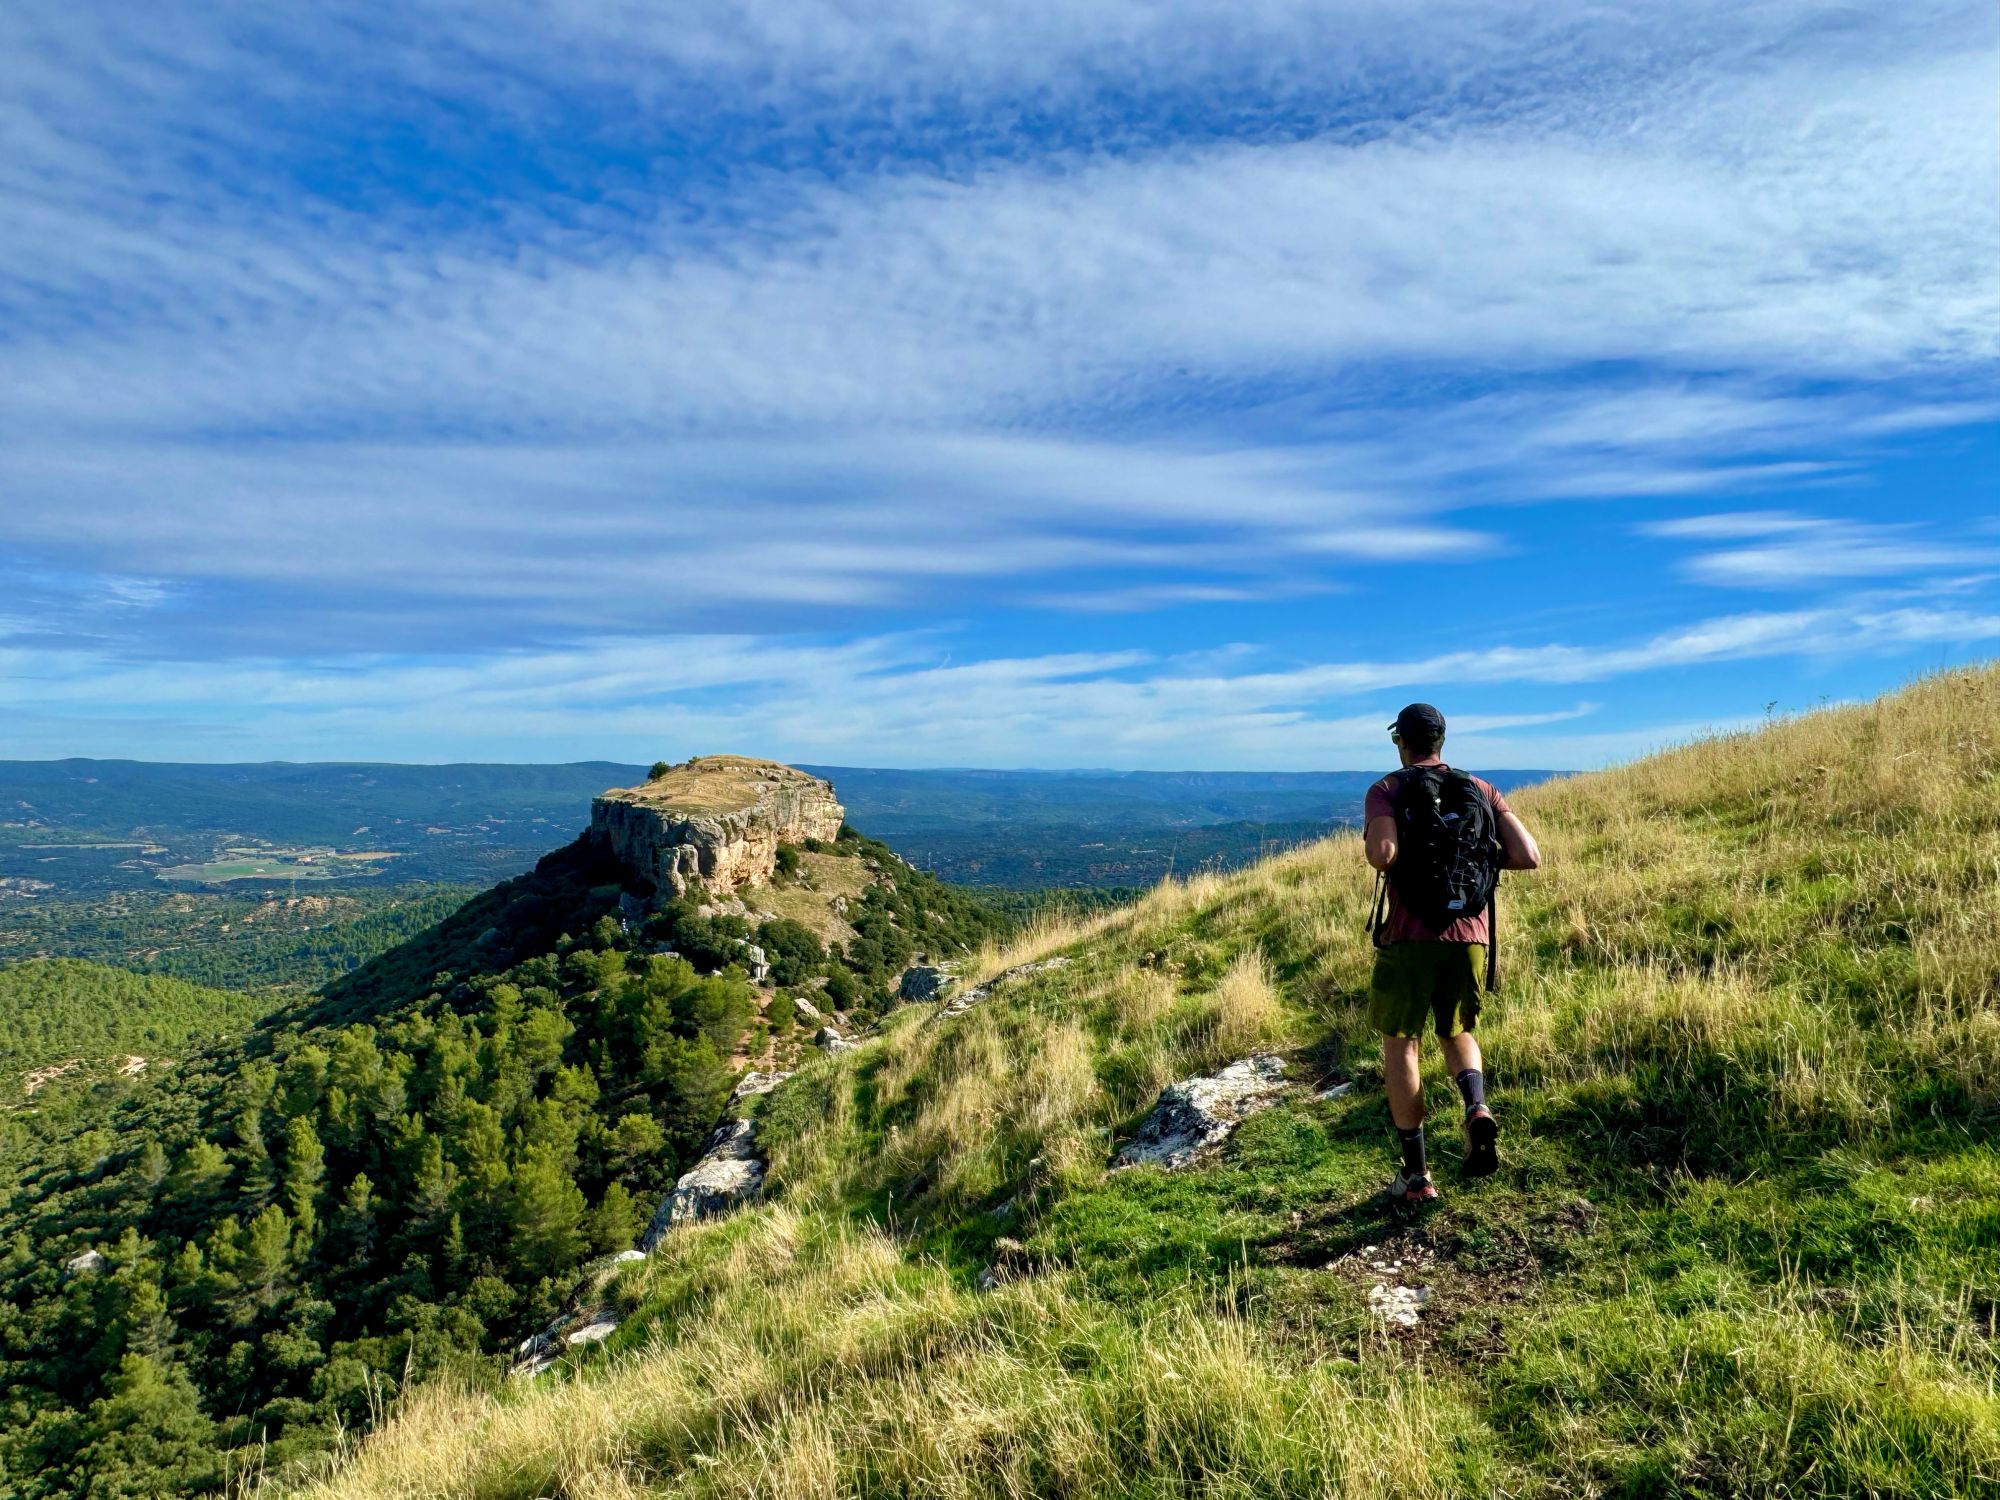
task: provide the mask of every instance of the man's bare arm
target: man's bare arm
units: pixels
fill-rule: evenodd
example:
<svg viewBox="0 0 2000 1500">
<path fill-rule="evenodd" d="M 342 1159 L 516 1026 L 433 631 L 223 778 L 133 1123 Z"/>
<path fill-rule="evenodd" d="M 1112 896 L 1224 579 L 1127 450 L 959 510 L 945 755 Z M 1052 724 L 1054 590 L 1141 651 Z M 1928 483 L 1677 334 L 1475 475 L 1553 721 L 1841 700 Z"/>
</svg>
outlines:
<svg viewBox="0 0 2000 1500">
<path fill-rule="evenodd" d="M 1379 871 L 1387 871 L 1395 861 L 1398 850 L 1395 819 L 1390 816 L 1378 816 L 1367 823 L 1364 836 L 1366 857 L 1370 866 Z"/>
<path fill-rule="evenodd" d="M 1540 866 L 1540 857 L 1537 843 L 1520 819 L 1511 810 L 1500 814 L 1498 833 L 1503 855 L 1502 868 L 1509 870 L 1533 870 Z M 1371 845 L 1371 863 L 1373 858 Z"/>
</svg>

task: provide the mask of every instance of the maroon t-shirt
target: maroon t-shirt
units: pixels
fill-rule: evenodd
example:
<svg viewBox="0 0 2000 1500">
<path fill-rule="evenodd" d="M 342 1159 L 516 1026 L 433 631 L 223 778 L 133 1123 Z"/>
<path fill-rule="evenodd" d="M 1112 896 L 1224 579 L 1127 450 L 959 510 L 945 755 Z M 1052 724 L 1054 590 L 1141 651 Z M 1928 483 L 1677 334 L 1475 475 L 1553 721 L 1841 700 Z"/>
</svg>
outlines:
<svg viewBox="0 0 2000 1500">
<path fill-rule="evenodd" d="M 1488 914 L 1484 908 L 1474 915 L 1458 918 L 1440 931 L 1429 927 L 1401 906 L 1394 883 L 1388 883 L 1386 922 L 1378 938 L 1381 943 L 1420 941 L 1484 944 L 1489 940 Z M 1370 787 L 1365 798 L 1365 826 L 1379 817 L 1394 818 L 1394 782 L 1399 773 L 1392 773 Z M 1511 811 L 1499 790 L 1481 778 L 1474 776 L 1473 780 L 1489 798 L 1496 818 Z M 1440 761 L 1426 761 L 1419 764 L 1445 764 Z"/>
</svg>

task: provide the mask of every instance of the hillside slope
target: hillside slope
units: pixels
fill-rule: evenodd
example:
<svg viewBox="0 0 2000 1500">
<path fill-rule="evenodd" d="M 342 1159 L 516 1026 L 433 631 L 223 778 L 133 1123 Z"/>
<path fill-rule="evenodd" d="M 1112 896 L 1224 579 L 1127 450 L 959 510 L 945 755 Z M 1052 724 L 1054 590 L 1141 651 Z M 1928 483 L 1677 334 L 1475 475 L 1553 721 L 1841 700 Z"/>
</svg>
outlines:
<svg viewBox="0 0 2000 1500">
<path fill-rule="evenodd" d="M 1482 1024 L 1506 1164 L 1489 1181 L 1456 1180 L 1455 1099 L 1430 1062 L 1443 1205 L 1422 1218 L 1385 1211 L 1377 1195 L 1392 1166 L 1375 1046 L 1363 1023 L 1368 883 L 1354 839 L 1316 844 L 1236 875 L 1162 887 L 1135 906 L 983 955 L 977 979 L 1058 954 L 1068 965 L 1020 973 L 956 1016 L 905 1006 L 853 1053 L 815 1061 L 765 1100 L 756 1127 L 770 1161 L 766 1203 L 675 1232 L 611 1287 L 623 1326 L 560 1372 L 488 1392 L 442 1380 L 404 1396 L 397 1417 L 306 1490 L 332 1496 L 1978 1495 L 2000 1493 L 2000 1148 L 2000 672 L 1939 676 L 1878 704 L 1818 714 L 1522 793 L 1516 804 L 1541 837 L 1547 867 L 1502 891 L 1503 994 Z M 1107 1169 L 1164 1084 L 1266 1047 L 1283 1050 L 1301 1086 L 1187 1170 Z"/>
<path fill-rule="evenodd" d="M 0 966 L 0 1090 L 24 1071 L 75 1062 L 80 1066 L 135 1054 L 148 1059 L 243 1029 L 276 1004 L 269 996 L 207 988 L 168 977 L 136 974 L 101 964 L 69 959 L 48 959 Z"/>
<path fill-rule="evenodd" d="M 101 1073 L 52 1083 L 26 1107 L 0 1112 L 0 1498 L 219 1493 L 259 1464 L 281 1473 L 372 1418 L 406 1383 L 444 1376 L 474 1383 L 504 1381 L 513 1346 L 548 1320 L 588 1260 L 630 1248 L 703 1144 L 740 1073 L 790 1066 L 827 1023 L 849 1031 L 881 1015 L 912 957 L 958 954 L 1006 924 L 839 822 L 837 807 L 822 826 L 834 837 L 770 847 L 757 879 L 724 896 L 694 877 L 670 894 L 588 835 L 358 969 L 235 1036 L 182 1054 L 163 1077 Z M 37 1009 L 77 1021 L 92 998 L 179 997 L 175 982 L 116 976 L 125 989 L 89 988 L 92 965 L 43 966 Z"/>
</svg>

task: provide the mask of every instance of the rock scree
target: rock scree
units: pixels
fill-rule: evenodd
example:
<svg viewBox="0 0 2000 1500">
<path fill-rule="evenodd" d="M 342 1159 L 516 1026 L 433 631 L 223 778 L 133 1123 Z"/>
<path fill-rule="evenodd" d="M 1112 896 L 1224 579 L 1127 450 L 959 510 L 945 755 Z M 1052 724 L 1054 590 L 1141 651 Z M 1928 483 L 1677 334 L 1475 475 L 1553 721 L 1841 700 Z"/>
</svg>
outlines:
<svg viewBox="0 0 2000 1500">
<path fill-rule="evenodd" d="M 1285 1090 L 1285 1060 L 1273 1054 L 1259 1054 L 1234 1062 L 1213 1075 L 1193 1077 L 1168 1085 L 1132 1140 L 1119 1150 L 1112 1164 L 1114 1170 L 1139 1165 L 1154 1165 L 1169 1169 L 1183 1168 L 1222 1143 L 1243 1119 L 1275 1103 Z"/>
<path fill-rule="evenodd" d="M 775 873 L 778 846 L 837 839 L 845 815 L 830 783 L 777 762 L 726 755 L 693 758 L 641 786 L 607 791 L 593 800 L 590 837 L 604 845 L 638 881 L 649 882 L 662 897 L 682 894 L 696 878 L 714 895 L 727 895 L 745 887 L 767 885 Z"/>
</svg>

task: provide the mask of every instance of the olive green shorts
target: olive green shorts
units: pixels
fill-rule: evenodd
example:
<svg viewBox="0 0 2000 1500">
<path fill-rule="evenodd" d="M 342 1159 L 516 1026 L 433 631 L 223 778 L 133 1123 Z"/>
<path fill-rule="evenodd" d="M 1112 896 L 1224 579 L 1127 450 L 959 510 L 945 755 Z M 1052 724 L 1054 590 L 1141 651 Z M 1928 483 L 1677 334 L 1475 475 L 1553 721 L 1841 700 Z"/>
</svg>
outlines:
<svg viewBox="0 0 2000 1500">
<path fill-rule="evenodd" d="M 1429 1026 L 1441 1038 L 1474 1030 L 1482 1003 L 1482 984 L 1486 955 L 1485 945 L 1428 941 L 1391 942 L 1377 951 L 1369 998 L 1369 1023 L 1374 1030 L 1392 1036 L 1417 1037 Z"/>
</svg>

